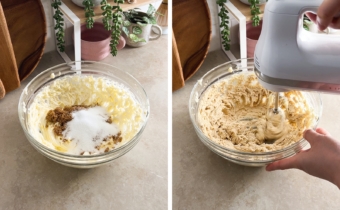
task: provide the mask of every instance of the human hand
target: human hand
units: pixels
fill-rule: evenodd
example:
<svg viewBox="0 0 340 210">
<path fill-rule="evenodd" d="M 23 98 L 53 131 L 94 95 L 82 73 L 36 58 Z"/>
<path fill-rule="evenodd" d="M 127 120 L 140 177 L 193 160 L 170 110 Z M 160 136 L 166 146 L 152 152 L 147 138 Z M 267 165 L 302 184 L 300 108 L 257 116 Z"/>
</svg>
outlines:
<svg viewBox="0 0 340 210">
<path fill-rule="evenodd" d="M 302 151 L 296 155 L 289 158 L 277 161 L 266 166 L 266 170 L 269 171 L 289 169 L 294 168 L 302 170 L 309 174 L 329 181 L 335 184 L 340 188 L 340 142 L 331 137 L 328 132 L 321 128 L 317 128 L 316 131 L 310 130 L 306 130 L 304 133 L 304 138 L 310 143 L 311 147 L 310 149 Z"/>
<path fill-rule="evenodd" d="M 340 1 L 338 0 L 324 0 L 320 6 L 317 11 L 317 15 L 316 15 L 312 13 L 306 13 L 306 14 L 310 20 L 312 20 L 315 24 L 316 22 L 320 31 L 321 31 L 325 30 L 328 26 L 335 29 L 340 29 L 340 15 L 339 17 L 340 11 Z"/>
</svg>

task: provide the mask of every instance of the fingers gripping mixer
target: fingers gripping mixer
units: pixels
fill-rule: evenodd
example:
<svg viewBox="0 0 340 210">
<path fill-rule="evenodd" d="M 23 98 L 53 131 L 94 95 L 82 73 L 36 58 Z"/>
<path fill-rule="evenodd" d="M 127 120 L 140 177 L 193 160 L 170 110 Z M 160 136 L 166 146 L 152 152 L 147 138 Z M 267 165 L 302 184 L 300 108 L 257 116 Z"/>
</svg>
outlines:
<svg viewBox="0 0 340 210">
<path fill-rule="evenodd" d="M 263 28 L 257 45 L 255 49 L 255 72 L 258 77 L 261 84 L 268 89 L 277 92 L 287 91 L 291 89 L 308 90 L 312 90 L 326 92 L 340 93 L 340 35 L 332 34 L 320 34 L 309 32 L 303 28 L 303 14 L 308 11 L 316 12 L 323 0 L 270 0 L 266 5 L 263 20 Z"/>
</svg>

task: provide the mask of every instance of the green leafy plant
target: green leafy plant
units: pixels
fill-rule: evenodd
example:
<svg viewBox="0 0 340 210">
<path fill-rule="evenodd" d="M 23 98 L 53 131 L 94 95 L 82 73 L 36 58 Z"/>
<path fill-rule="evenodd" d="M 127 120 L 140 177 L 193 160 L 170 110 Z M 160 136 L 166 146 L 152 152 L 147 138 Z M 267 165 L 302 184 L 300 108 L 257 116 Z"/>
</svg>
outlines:
<svg viewBox="0 0 340 210">
<path fill-rule="evenodd" d="M 93 9 L 94 5 L 92 1 L 93 0 L 84 0 L 82 4 L 84 5 L 84 8 L 86 20 L 86 27 L 89 29 L 93 28 L 94 21 L 93 17 L 95 16 L 94 11 Z"/>
<path fill-rule="evenodd" d="M 147 25 L 148 24 L 156 24 L 157 22 L 155 18 L 156 10 L 150 3 L 148 9 L 146 13 L 138 12 L 139 8 L 137 8 L 126 11 L 123 12 L 124 18 L 122 29 L 126 36 L 130 38 L 133 42 L 146 42 L 146 40 L 142 38 L 139 38 L 138 35 L 142 34 L 143 30 L 143 27 Z M 129 27 L 132 23 L 136 24 L 138 24 L 132 27 L 132 31 L 129 31 Z"/>
<path fill-rule="evenodd" d="M 225 50 L 228 51 L 230 50 L 230 40 L 229 35 L 230 37 L 229 19 L 228 12 L 224 6 L 224 4 L 228 1 L 226 0 L 217 0 L 216 2 L 219 7 L 220 7 L 220 11 L 218 14 L 219 18 L 220 16 L 221 21 L 220 25 L 221 31 L 222 44 Z"/>
<path fill-rule="evenodd" d="M 53 17 L 55 19 L 56 23 L 55 27 L 56 33 L 57 46 L 60 52 L 64 52 L 65 50 L 64 30 L 63 28 L 64 24 L 63 14 L 62 13 L 59 9 L 59 5 L 61 5 L 61 0 L 54 0 L 51 5 L 55 11 L 55 13 Z"/>
<path fill-rule="evenodd" d="M 227 51 L 231 50 L 230 49 L 230 37 L 229 18 L 228 13 L 229 13 L 223 4 L 227 3 L 227 0 L 216 0 L 216 4 L 219 6 L 220 10 L 221 11 L 217 14 L 220 18 L 221 37 L 222 41 L 223 48 Z M 260 22 L 260 18 L 259 16 L 261 13 L 259 6 L 260 2 L 259 0 L 247 0 L 250 4 L 250 8 L 252 17 L 251 20 L 252 20 L 252 24 L 254 27 L 259 26 Z"/>
<path fill-rule="evenodd" d="M 102 12 L 103 17 L 102 21 L 106 30 L 110 30 L 112 29 L 112 25 L 111 22 L 113 18 L 112 10 L 112 6 L 106 1 L 108 0 L 102 0 L 100 4 L 102 5 L 101 8 L 103 12 L 103 14 Z"/>
<path fill-rule="evenodd" d="M 250 4 L 251 13 L 252 17 L 251 20 L 252 18 L 252 24 L 254 27 L 259 26 L 260 22 L 260 19 L 259 14 L 261 14 L 261 12 L 259 6 L 260 3 L 259 0 L 248 0 L 248 1 Z"/>
<path fill-rule="evenodd" d="M 114 0 L 115 6 L 111 6 L 106 0 L 102 0 L 100 4 L 101 4 L 102 13 L 103 17 L 103 23 L 106 30 L 111 31 L 111 42 L 110 40 L 111 55 L 116 56 L 118 51 L 117 47 L 120 37 L 121 33 L 121 29 L 123 21 L 123 11 L 120 6 L 120 4 L 124 3 L 124 0 Z M 64 21 L 62 12 L 58 9 L 61 4 L 61 0 L 53 0 L 52 4 L 51 4 L 55 11 L 55 15 L 53 16 L 56 21 L 56 25 L 55 27 L 57 40 L 57 44 L 58 48 L 61 52 L 65 51 L 64 31 L 63 27 L 64 25 Z M 82 4 L 84 5 L 85 14 L 86 20 L 86 28 L 93 28 L 94 21 L 93 17 L 95 16 L 93 8 L 94 6 L 92 0 L 84 0 Z"/>
<path fill-rule="evenodd" d="M 117 4 L 116 6 L 112 6 L 113 14 L 113 22 L 111 36 L 110 46 L 111 50 L 111 54 L 114 56 L 116 56 L 118 51 L 117 46 L 120 38 L 121 32 L 121 28 L 123 20 L 122 19 L 122 12 L 123 12 L 119 4 L 124 3 L 124 0 L 115 0 L 113 1 Z"/>
</svg>

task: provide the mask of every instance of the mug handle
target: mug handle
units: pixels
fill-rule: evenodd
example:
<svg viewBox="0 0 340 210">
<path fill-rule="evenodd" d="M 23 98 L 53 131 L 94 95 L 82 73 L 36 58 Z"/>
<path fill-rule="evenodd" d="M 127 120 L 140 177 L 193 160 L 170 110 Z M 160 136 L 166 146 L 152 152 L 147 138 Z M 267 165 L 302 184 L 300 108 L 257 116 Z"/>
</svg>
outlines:
<svg viewBox="0 0 340 210">
<path fill-rule="evenodd" d="M 155 36 L 151 36 L 150 35 L 149 40 L 155 40 L 159 38 L 160 38 L 160 37 L 162 34 L 162 30 L 160 26 L 156 25 L 152 25 L 151 29 L 154 28 L 157 30 L 158 30 L 158 34 Z"/>
</svg>

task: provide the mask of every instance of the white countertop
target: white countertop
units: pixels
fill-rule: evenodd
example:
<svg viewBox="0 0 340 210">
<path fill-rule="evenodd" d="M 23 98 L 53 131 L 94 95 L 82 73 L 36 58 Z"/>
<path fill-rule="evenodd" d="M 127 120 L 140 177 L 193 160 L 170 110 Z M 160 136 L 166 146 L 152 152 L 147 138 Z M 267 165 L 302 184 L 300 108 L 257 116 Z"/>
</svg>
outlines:
<svg viewBox="0 0 340 210">
<path fill-rule="evenodd" d="M 188 102 L 191 90 L 198 79 L 199 79 L 210 69 L 220 64 L 228 61 L 228 59 L 222 51 L 216 51 L 209 54 L 198 72 L 186 83 L 185 87 L 173 93 L 173 198 L 173 209 L 191 209 L 195 210 L 202 209 L 217 209 L 240 210 L 247 209 L 276 210 L 299 209 L 303 210 L 320 209 L 340 209 L 340 192 L 338 188 L 329 182 L 309 175 L 301 171 L 294 169 L 282 171 L 266 172 L 264 167 L 255 168 L 238 165 L 230 162 L 212 152 L 200 141 L 195 132 L 188 113 Z M 322 97 L 324 105 L 323 114 L 319 126 L 325 128 L 334 136 L 340 138 L 340 95 L 329 95 L 323 94 Z"/>
<path fill-rule="evenodd" d="M 167 186 L 168 174 L 167 165 L 168 145 L 167 138 L 168 128 L 167 101 L 168 84 L 167 61 L 167 36 L 162 36 L 159 40 L 155 40 L 140 48 L 125 48 L 119 52 L 117 57 L 110 56 L 101 62 L 109 63 L 132 74 L 142 84 L 150 100 L 150 118 L 140 141 L 130 152 L 108 164 L 94 169 L 77 169 L 65 167 L 46 158 L 36 151 L 29 143 L 25 136 L 18 119 L 17 106 L 21 92 L 26 85 L 35 75 L 48 68 L 63 62 L 60 56 L 55 52 L 45 54 L 34 72 L 22 84 L 20 88 L 7 94 L 4 99 L 0 100 L 0 209 L 8 210 L 15 209 L 43 210 L 52 209 L 139 209 L 151 210 L 167 209 Z"/>
</svg>

